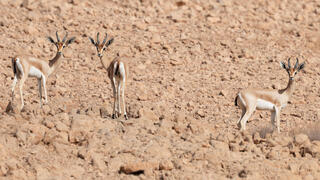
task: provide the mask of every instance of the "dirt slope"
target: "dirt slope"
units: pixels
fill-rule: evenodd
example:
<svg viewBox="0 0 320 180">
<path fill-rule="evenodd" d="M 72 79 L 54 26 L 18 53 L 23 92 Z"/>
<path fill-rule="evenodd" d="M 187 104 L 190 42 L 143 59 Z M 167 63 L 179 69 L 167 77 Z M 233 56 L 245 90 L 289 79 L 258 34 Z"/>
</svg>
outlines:
<svg viewBox="0 0 320 180">
<path fill-rule="evenodd" d="M 320 141 L 311 141 L 303 134 L 292 136 L 291 132 L 317 122 L 320 116 L 320 73 L 320 1 L 266 1 L 258 0 L 176 1 L 126 0 L 122 1 L 46 0 L 0 0 L 0 60 L 0 93 L 0 175 L 2 179 L 188 179 L 302 179 L 320 179 Z M 289 56 L 306 62 L 306 68 L 296 76 L 297 87 L 289 104 L 281 113 L 281 134 L 273 134 L 260 138 L 256 130 L 270 123 L 270 112 L 256 112 L 249 121 L 247 133 L 240 133 L 236 125 L 240 112 L 239 108 L 234 106 L 234 98 L 240 90 L 247 87 L 272 88 L 285 88 L 288 80 L 287 74 L 279 65 L 279 61 L 285 61 Z M 7 114 L 5 110 L 10 100 L 12 77 L 11 59 L 15 54 L 24 53 L 48 60 L 54 56 L 56 48 L 44 38 L 53 35 L 58 30 L 62 36 L 67 30 L 71 36 L 76 36 L 76 42 L 65 49 L 63 62 L 57 73 L 49 78 L 47 84 L 49 103 L 40 109 L 36 79 L 28 79 L 24 87 L 25 111 L 20 114 Z M 106 32 L 116 39 L 103 58 L 112 58 L 119 54 L 128 63 L 130 74 L 126 90 L 129 120 L 111 118 L 113 101 L 111 85 L 88 37 L 94 37 L 98 31 L 102 34 Z M 19 96 L 16 92 L 15 105 L 20 105 Z"/>
</svg>

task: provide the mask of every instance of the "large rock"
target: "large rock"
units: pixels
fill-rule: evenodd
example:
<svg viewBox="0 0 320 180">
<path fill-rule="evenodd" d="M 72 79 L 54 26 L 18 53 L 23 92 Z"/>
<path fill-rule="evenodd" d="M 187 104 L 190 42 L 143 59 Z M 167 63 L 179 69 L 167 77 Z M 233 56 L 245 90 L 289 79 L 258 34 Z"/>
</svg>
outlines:
<svg viewBox="0 0 320 180">
<path fill-rule="evenodd" d="M 120 172 L 126 173 L 126 174 L 143 173 L 146 171 L 155 170 L 159 168 L 159 163 L 155 162 L 135 162 L 133 163 L 129 163 L 121 166 L 120 168 Z"/>
<path fill-rule="evenodd" d="M 94 122 L 89 116 L 85 115 L 76 114 L 72 116 L 71 129 L 69 132 L 69 141 L 72 143 L 79 143 L 81 144 L 87 142 L 89 138 L 89 133 L 94 127 Z"/>
</svg>

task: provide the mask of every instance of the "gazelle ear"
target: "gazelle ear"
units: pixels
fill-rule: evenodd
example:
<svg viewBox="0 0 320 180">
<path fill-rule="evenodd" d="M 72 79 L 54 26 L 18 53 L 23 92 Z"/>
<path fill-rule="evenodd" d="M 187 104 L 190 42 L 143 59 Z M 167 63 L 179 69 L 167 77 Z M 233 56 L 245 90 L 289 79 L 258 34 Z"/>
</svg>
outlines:
<svg viewBox="0 0 320 180">
<path fill-rule="evenodd" d="M 93 45 L 96 45 L 93 38 L 89 37 L 89 39 Z"/>
<path fill-rule="evenodd" d="M 75 41 L 75 37 L 73 37 L 69 39 L 66 44 L 68 45 L 74 42 Z"/>
<path fill-rule="evenodd" d="M 284 62 L 281 61 L 280 64 L 280 66 L 286 70 L 287 70 L 287 67 Z"/>
<path fill-rule="evenodd" d="M 51 43 L 55 44 L 54 39 L 53 41 L 53 37 L 52 39 L 49 35 L 47 38 Z"/>
<path fill-rule="evenodd" d="M 106 48 L 107 47 L 113 43 L 114 39 L 115 38 L 111 38 L 106 44 Z"/>
<path fill-rule="evenodd" d="M 298 70 L 298 71 L 302 70 L 305 66 L 305 63 L 304 62 L 300 64 Z"/>
</svg>

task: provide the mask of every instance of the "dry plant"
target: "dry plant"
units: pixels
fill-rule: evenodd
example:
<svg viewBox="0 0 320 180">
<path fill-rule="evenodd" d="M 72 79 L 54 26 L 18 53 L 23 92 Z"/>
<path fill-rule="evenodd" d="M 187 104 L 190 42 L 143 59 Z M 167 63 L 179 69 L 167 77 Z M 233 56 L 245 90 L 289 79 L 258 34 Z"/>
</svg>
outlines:
<svg viewBox="0 0 320 180">
<path fill-rule="evenodd" d="M 261 126 L 256 129 L 252 132 L 252 135 L 256 134 L 258 132 L 261 138 L 265 139 L 267 135 L 267 134 L 271 134 L 273 133 L 275 129 L 272 125 L 268 124 Z"/>
<path fill-rule="evenodd" d="M 309 137 L 310 141 L 320 141 L 320 123 L 318 122 L 316 123 L 314 123 L 307 126 L 303 128 L 297 129 L 292 130 L 290 134 L 292 135 L 301 134 L 301 133 L 307 135 Z"/>
</svg>

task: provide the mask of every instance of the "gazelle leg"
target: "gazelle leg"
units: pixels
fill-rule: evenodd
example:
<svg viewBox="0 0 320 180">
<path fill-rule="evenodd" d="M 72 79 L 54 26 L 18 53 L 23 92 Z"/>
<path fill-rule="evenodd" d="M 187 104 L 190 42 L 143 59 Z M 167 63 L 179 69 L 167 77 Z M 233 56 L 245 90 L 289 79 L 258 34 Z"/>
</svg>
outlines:
<svg viewBox="0 0 320 180">
<path fill-rule="evenodd" d="M 242 106 L 240 106 L 242 111 L 242 113 L 238 121 L 237 122 L 238 127 L 241 128 L 241 123 L 240 125 L 241 120 L 245 114 L 246 110 L 246 108 Z"/>
<path fill-rule="evenodd" d="M 23 91 L 23 86 L 27 77 L 28 76 L 22 76 L 22 77 L 19 83 L 20 96 L 21 100 L 21 104 L 20 111 L 22 110 L 24 106 Z"/>
<path fill-rule="evenodd" d="M 271 123 L 274 128 L 276 125 L 276 114 L 275 107 L 271 112 Z"/>
<path fill-rule="evenodd" d="M 279 108 L 275 106 L 274 107 L 276 119 L 276 122 L 278 133 L 280 133 L 280 108 Z"/>
<path fill-rule="evenodd" d="M 124 77 L 123 80 L 121 84 L 122 84 L 122 93 L 121 91 L 122 95 L 122 101 L 123 107 L 124 117 L 127 121 L 128 117 L 126 112 L 125 99 L 124 93 L 125 89 L 125 81 L 126 81 Z"/>
<path fill-rule="evenodd" d="M 121 81 L 118 82 L 118 86 L 117 89 L 118 87 L 117 92 L 117 98 L 118 110 L 118 114 L 119 112 L 118 117 L 122 116 L 121 115 L 121 107 L 120 100 L 121 96 L 120 98 L 121 90 Z"/>
<path fill-rule="evenodd" d="M 13 106 L 14 96 L 14 92 L 17 81 L 17 75 L 15 75 L 14 78 L 12 85 L 12 90 L 11 88 L 12 96 L 11 103 Z"/>
<path fill-rule="evenodd" d="M 114 79 L 116 78 L 112 78 L 111 81 L 113 91 L 114 103 L 113 112 L 112 117 L 113 119 L 117 118 L 116 104 L 117 98 L 117 94 L 116 96 L 117 92 L 115 91 L 117 91 L 115 87 L 116 80 Z"/>
<path fill-rule="evenodd" d="M 241 124 L 241 130 L 245 130 L 246 128 L 246 124 L 249 118 L 250 118 L 256 107 L 257 106 L 248 106 L 246 109 L 246 111 L 240 122 Z"/>
<path fill-rule="evenodd" d="M 42 92 L 41 85 L 42 81 L 41 83 L 41 78 L 39 78 L 38 81 L 39 94 L 40 100 L 40 107 L 42 107 Z"/>
<path fill-rule="evenodd" d="M 47 96 L 46 83 L 46 79 L 43 75 L 41 79 L 42 79 L 42 84 L 44 91 L 45 100 L 45 104 L 49 103 L 48 102 Z"/>
</svg>

